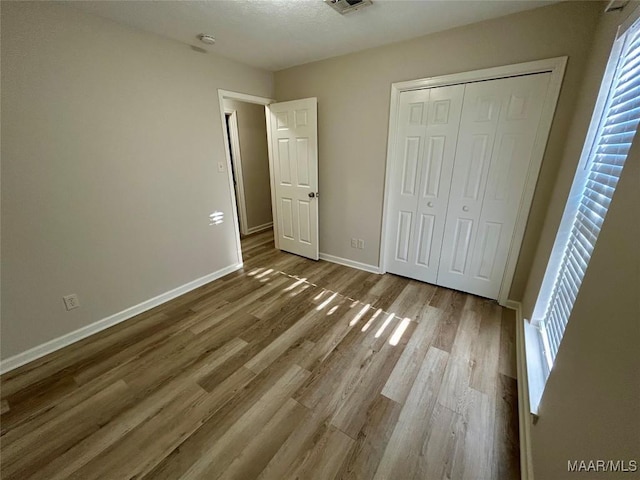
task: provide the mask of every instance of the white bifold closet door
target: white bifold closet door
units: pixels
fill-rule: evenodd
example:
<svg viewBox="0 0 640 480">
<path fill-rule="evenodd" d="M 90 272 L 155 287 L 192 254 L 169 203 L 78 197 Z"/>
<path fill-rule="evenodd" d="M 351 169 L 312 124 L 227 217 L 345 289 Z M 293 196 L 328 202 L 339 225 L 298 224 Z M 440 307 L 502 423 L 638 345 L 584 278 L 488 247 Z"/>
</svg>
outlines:
<svg viewBox="0 0 640 480">
<path fill-rule="evenodd" d="M 391 215 L 389 228 L 391 248 L 386 262 L 388 271 L 430 283 L 436 283 L 447 210 L 447 206 L 462 106 L 464 85 L 434 88 L 402 92 L 400 104 L 397 161 L 391 177 L 390 203 Z"/>
<path fill-rule="evenodd" d="M 400 114 L 392 187 L 390 191 L 390 212 L 391 218 L 388 241 L 387 271 L 497 300 L 505 270 L 547 89 L 550 73 L 539 74 L 470 83 L 446 88 L 453 89 L 447 105 L 451 105 L 449 116 L 458 123 L 450 124 L 444 142 L 456 139 L 450 155 L 442 155 L 443 163 L 435 173 L 428 170 L 433 161 L 427 145 L 438 137 L 430 134 L 428 122 L 423 139 L 409 129 L 412 97 L 401 95 Z M 411 143 L 417 153 L 416 192 L 426 193 L 431 185 L 439 185 L 438 197 L 428 200 L 422 195 L 414 210 L 410 209 L 403 186 L 411 184 L 407 170 L 412 154 Z M 441 87 L 408 94 L 423 95 L 425 108 L 435 108 L 431 95 Z M 430 237 L 420 234 L 427 219 L 433 224 Z M 462 105 L 460 113 L 453 114 L 455 105 Z M 420 203 L 424 198 L 427 208 Z M 428 257 L 420 253 L 429 251 Z"/>
</svg>

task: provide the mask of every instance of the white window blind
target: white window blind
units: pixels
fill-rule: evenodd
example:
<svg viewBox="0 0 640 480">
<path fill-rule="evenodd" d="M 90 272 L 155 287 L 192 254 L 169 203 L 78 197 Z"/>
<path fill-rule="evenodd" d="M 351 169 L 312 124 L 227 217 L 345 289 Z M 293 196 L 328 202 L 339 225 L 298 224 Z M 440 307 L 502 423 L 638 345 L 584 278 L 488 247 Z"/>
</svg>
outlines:
<svg viewBox="0 0 640 480">
<path fill-rule="evenodd" d="M 626 33 L 609 94 L 591 150 L 587 164 L 588 171 L 584 187 L 579 197 L 576 212 L 572 219 L 571 229 L 561 257 L 559 268 L 545 313 L 540 323 L 540 328 L 546 361 L 550 370 L 555 358 L 574 304 L 626 159 L 640 120 L 640 25 L 638 21 Z"/>
</svg>

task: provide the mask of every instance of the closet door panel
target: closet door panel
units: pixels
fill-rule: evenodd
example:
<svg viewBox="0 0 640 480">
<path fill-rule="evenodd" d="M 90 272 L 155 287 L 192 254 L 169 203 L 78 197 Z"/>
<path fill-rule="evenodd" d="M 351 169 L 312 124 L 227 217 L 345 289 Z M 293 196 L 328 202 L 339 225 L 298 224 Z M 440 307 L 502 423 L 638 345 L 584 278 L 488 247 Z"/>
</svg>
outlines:
<svg viewBox="0 0 640 480">
<path fill-rule="evenodd" d="M 386 265 L 389 272 L 432 283 L 436 281 L 444 228 L 464 89 L 463 85 L 402 92 L 401 97 L 395 166 L 392 173 L 391 206 L 391 223 L 387 240 L 393 246 L 388 249 Z"/>
<path fill-rule="evenodd" d="M 504 273 L 536 135 L 548 84 L 549 74 L 538 74 L 470 84 L 466 86 L 457 157 L 455 163 L 442 251 L 441 267 L 437 279 L 438 284 L 490 298 L 497 298 Z M 459 223 L 463 220 L 472 224 L 468 245 L 459 241 Z"/>
<path fill-rule="evenodd" d="M 395 162 L 392 166 L 390 196 L 390 221 L 388 232 L 387 265 L 390 272 L 408 275 L 411 270 L 411 265 L 415 264 L 416 258 L 413 246 L 416 229 L 416 219 L 420 185 L 419 181 L 421 174 L 422 164 L 421 160 L 424 154 L 427 118 L 429 106 L 429 90 L 420 90 L 401 93 L 399 110 L 398 133 L 396 143 Z"/>
<path fill-rule="evenodd" d="M 532 151 L 537 133 L 550 74 L 539 74 L 509 79 L 503 102 L 504 107 L 497 130 L 494 152 L 488 175 L 480 221 L 480 228 L 477 244 L 473 252 L 470 271 L 474 289 L 480 295 L 497 299 L 512 241 L 513 233 L 531 160 Z"/>
<path fill-rule="evenodd" d="M 428 282 L 435 283 L 439 264 L 449 199 L 449 195 L 457 142 L 464 91 L 464 85 L 430 88 L 430 107 L 428 117 L 422 173 L 420 180 L 420 195 L 416 216 L 421 219 L 421 228 L 416 236 L 415 247 L 417 254 L 417 271 L 428 271 Z"/>
<path fill-rule="evenodd" d="M 476 240 L 485 189 L 501 107 L 501 92 L 499 86 L 489 82 L 479 82 L 466 85 L 455 162 L 453 169 L 448 208 L 441 252 L 441 259 L 437 282 L 445 286 L 451 286 L 447 282 L 450 278 L 465 277 L 469 272 L 471 260 L 470 255 Z"/>
</svg>

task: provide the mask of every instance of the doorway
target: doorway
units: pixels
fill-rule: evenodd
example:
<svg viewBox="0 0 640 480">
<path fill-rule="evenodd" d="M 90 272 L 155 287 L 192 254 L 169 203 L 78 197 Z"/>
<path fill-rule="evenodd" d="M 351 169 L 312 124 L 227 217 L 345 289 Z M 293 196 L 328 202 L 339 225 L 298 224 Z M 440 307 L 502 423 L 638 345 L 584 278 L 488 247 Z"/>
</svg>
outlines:
<svg viewBox="0 0 640 480">
<path fill-rule="evenodd" d="M 226 125 L 230 155 L 232 180 L 234 185 L 240 232 L 241 238 L 252 234 L 271 229 L 273 225 L 266 123 L 264 108 L 259 105 L 235 100 L 225 99 L 224 104 Z"/>
<path fill-rule="evenodd" d="M 274 102 L 274 99 L 218 89 L 218 95 L 224 143 L 229 185 L 232 198 L 232 205 L 235 211 L 233 215 L 236 249 L 239 263 L 243 262 L 241 236 L 251 235 L 251 227 L 260 227 L 261 225 L 252 225 L 246 221 L 247 215 L 241 216 L 244 208 L 241 204 L 246 198 L 243 177 L 237 173 L 237 165 L 244 172 L 242 165 L 242 153 L 239 148 L 234 158 L 233 152 L 234 148 L 232 139 L 240 137 L 237 128 L 237 109 L 224 105 L 236 102 L 240 105 L 249 105 L 262 111 L 262 120 L 266 121 L 266 106 Z M 271 193 L 267 204 L 273 213 L 273 198 Z M 272 191 L 273 184 L 269 181 L 269 191 Z M 267 174 L 270 175 L 268 161 L 267 156 Z M 267 141 L 267 136 L 265 131 L 265 144 Z M 272 224 L 268 227 L 262 224 L 266 228 L 272 228 Z"/>
<path fill-rule="evenodd" d="M 218 93 L 228 176 L 232 205 L 235 211 L 233 216 L 238 263 L 242 263 L 241 233 L 251 234 L 273 227 L 275 248 L 316 260 L 319 256 L 318 210 L 317 97 L 277 103 L 267 98 L 227 91 L 219 89 Z M 255 170 L 248 169 L 241 148 L 236 146 L 242 141 L 242 127 L 238 128 L 239 134 L 235 136 L 234 123 L 240 124 L 237 108 L 239 104 L 256 104 L 263 107 L 263 114 L 254 116 L 266 122 L 266 132 L 261 136 L 266 139 L 269 183 L 262 182 L 261 187 L 255 188 L 246 181 Z M 251 210 L 248 197 L 253 195 L 263 198 L 257 204 L 262 211 L 271 209 L 272 218 L 268 222 L 251 226 Z M 224 164 L 220 162 L 218 166 L 220 172 L 224 172 Z M 265 195 L 266 190 L 270 190 L 270 195 Z"/>
</svg>

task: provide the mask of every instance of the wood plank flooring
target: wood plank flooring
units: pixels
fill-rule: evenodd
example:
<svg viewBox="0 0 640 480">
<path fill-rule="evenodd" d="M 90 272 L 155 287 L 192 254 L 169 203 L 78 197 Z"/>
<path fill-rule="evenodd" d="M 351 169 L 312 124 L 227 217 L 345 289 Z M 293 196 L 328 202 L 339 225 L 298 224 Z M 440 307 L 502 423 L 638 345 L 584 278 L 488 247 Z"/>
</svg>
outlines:
<svg viewBox="0 0 640 480">
<path fill-rule="evenodd" d="M 244 268 L 125 322 L 4 375 L 1 380 L 1 479 L 232 479 L 245 480 L 320 479 L 463 479 L 486 480 L 519 478 L 514 316 L 491 301 L 391 275 L 376 275 L 321 261 L 315 262 L 275 250 L 271 231 L 243 239 Z"/>
</svg>

